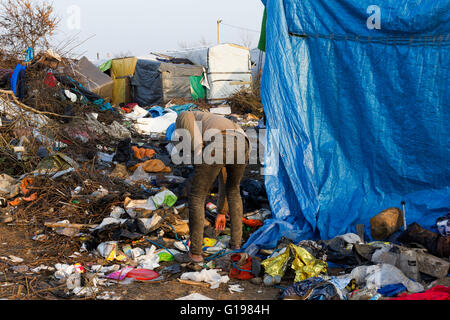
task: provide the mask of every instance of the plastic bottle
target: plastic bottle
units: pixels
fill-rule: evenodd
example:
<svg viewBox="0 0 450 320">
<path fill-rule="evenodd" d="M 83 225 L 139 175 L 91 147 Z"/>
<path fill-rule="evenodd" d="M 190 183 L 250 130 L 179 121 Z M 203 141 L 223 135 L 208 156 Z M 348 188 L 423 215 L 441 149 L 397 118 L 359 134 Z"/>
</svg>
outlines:
<svg viewBox="0 0 450 320">
<path fill-rule="evenodd" d="M 263 279 L 263 283 L 267 286 L 272 286 L 280 283 L 281 281 L 281 277 L 278 275 L 273 276 L 273 277 L 267 274 L 265 274 Z"/>
<path fill-rule="evenodd" d="M 268 286 L 272 286 L 274 283 L 273 277 L 267 274 L 265 274 L 263 280 L 264 285 Z"/>
<path fill-rule="evenodd" d="M 275 275 L 274 277 L 273 275 L 274 284 L 280 284 L 281 282 L 281 276 L 277 275 Z"/>
</svg>

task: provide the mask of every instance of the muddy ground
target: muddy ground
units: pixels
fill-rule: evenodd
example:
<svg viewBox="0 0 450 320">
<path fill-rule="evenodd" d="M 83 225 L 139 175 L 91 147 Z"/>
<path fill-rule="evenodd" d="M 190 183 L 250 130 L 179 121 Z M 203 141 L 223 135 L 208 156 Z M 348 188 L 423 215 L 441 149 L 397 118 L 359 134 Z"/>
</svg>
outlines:
<svg viewBox="0 0 450 320">
<path fill-rule="evenodd" d="M 262 285 L 256 285 L 248 281 L 243 281 L 232 279 L 226 284 L 221 284 L 219 288 L 215 289 L 206 288 L 202 286 L 183 284 L 177 280 L 181 274 L 166 275 L 164 280 L 159 282 L 133 282 L 129 284 L 117 283 L 111 286 L 98 286 L 99 292 L 94 296 L 88 298 L 69 295 L 66 284 L 57 281 L 54 277 L 54 271 L 42 270 L 38 273 L 29 272 L 31 269 L 41 266 L 54 267 L 55 263 L 68 264 L 82 263 L 85 267 L 91 265 L 111 265 L 116 263 L 107 263 L 105 259 L 91 253 L 83 252 L 75 257 L 71 255 L 80 251 L 82 241 L 57 234 L 50 229 L 33 222 L 33 216 L 30 212 L 27 219 L 18 219 L 10 223 L 0 225 L 0 257 L 16 256 L 24 260 L 19 262 L 14 262 L 10 259 L 0 259 L 0 299 L 17 300 L 83 300 L 87 299 L 150 300 L 174 300 L 196 292 L 215 300 L 277 300 L 282 292 L 281 288 L 289 285 L 289 283 L 281 283 L 279 287 L 269 287 Z M 259 166 L 248 166 L 245 177 L 260 180 L 264 178 L 256 171 Z M 244 292 L 229 292 L 229 284 L 238 284 L 244 288 Z M 160 267 L 155 270 L 158 271 L 176 262 L 160 262 Z M 47 238 L 39 241 L 32 239 L 38 234 L 45 234 Z M 193 271 L 183 267 L 182 272 L 190 272 Z M 224 271 L 222 275 L 228 274 Z"/>
<path fill-rule="evenodd" d="M 70 246 L 63 252 L 55 252 L 52 245 L 53 241 L 64 240 L 58 235 L 52 236 L 45 243 L 31 239 L 35 234 L 32 228 L 20 226 L 19 222 L 6 225 L 0 225 L 0 256 L 7 256 L 11 255 L 22 258 L 24 262 L 14 263 L 10 261 L 0 260 L 0 299 L 25 300 L 43 299 L 48 300 L 85 299 L 64 294 L 67 285 L 58 283 L 53 277 L 54 271 L 42 271 L 38 274 L 29 272 L 27 273 L 15 272 L 11 269 L 15 266 L 25 265 L 32 269 L 42 264 L 52 266 L 57 263 L 74 263 L 81 262 L 99 264 L 105 263 L 104 259 L 94 257 L 85 252 L 76 258 L 69 258 L 74 252 Z M 206 288 L 199 286 L 182 284 L 176 280 L 180 276 L 176 274 L 161 282 L 155 283 L 135 282 L 124 285 L 119 284 L 109 287 L 99 286 L 100 290 L 96 298 L 101 297 L 103 292 L 108 292 L 110 299 L 131 300 L 173 300 L 194 293 L 199 293 L 213 299 L 224 300 L 276 300 L 281 292 L 280 288 L 267 287 L 263 285 L 255 285 L 249 282 L 231 279 L 227 285 L 223 284 L 217 289 Z M 240 284 L 244 289 L 244 293 L 229 293 L 228 284 Z M 160 262 L 161 268 L 171 264 L 173 262 Z"/>
</svg>

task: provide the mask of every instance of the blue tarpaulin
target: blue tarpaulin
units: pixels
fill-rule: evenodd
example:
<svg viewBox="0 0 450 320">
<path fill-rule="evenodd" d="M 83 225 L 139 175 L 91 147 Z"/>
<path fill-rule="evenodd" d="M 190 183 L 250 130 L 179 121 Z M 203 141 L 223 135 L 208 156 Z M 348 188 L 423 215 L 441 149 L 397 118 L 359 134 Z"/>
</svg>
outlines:
<svg viewBox="0 0 450 320">
<path fill-rule="evenodd" d="M 400 207 L 403 199 L 406 203 L 406 220 L 408 224 L 415 222 L 426 228 L 433 226 L 437 218 L 450 211 L 449 172 L 450 111 L 449 80 L 450 56 L 450 2 L 446 0 L 423 1 L 419 0 L 263 0 L 267 10 L 266 58 L 261 87 L 269 137 L 265 162 L 278 165 L 276 172 L 266 177 L 266 187 L 274 218 L 270 220 L 249 239 L 244 248 L 271 242 L 285 235 L 286 228 L 278 228 L 281 232 L 266 232 L 276 220 L 293 226 L 289 232 L 295 240 L 310 239 L 329 239 L 348 232 L 355 232 L 355 224 L 366 224 L 366 234 L 370 235 L 370 218 L 390 207 Z"/>
</svg>

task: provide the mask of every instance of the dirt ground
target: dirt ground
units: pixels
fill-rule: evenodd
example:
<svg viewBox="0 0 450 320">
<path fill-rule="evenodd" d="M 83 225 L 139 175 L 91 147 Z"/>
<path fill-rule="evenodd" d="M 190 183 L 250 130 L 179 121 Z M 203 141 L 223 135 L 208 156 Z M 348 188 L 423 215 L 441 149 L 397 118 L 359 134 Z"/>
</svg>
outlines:
<svg viewBox="0 0 450 320">
<path fill-rule="evenodd" d="M 9 259 L 0 259 L 0 299 L 17 300 L 61 300 L 100 299 L 137 300 L 174 300 L 194 293 L 198 293 L 215 300 L 277 300 L 281 292 L 280 287 L 288 286 L 290 283 L 281 283 L 279 288 L 253 284 L 249 281 L 243 281 L 232 279 L 226 284 L 221 284 L 219 288 L 215 289 L 206 288 L 202 286 L 184 284 L 177 281 L 181 273 L 171 275 L 166 273 L 163 282 L 141 282 L 137 281 L 127 284 L 117 283 L 111 286 L 98 286 L 99 291 L 95 297 L 84 298 L 66 294 L 68 291 L 65 283 L 59 283 L 53 276 L 55 271 L 42 270 L 38 273 L 34 273 L 29 270 L 41 266 L 54 267 L 56 263 L 67 264 L 82 263 L 85 267 L 90 265 L 112 265 L 113 263 L 107 264 L 106 260 L 87 252 L 83 252 L 74 258 L 73 254 L 80 251 L 81 241 L 58 234 L 33 221 L 33 216 L 31 211 L 26 220 L 20 219 L 10 223 L 0 225 L 0 257 L 16 256 L 23 259 L 23 261 L 14 263 Z M 262 181 L 262 176 L 258 173 L 259 165 L 247 167 L 245 178 L 250 178 Z M 228 288 L 232 284 L 238 284 L 245 290 L 241 293 L 235 292 L 231 293 Z M 176 262 L 160 262 L 160 267 L 155 270 L 158 271 Z M 40 234 L 45 234 L 47 238 L 39 241 L 33 239 L 33 237 Z M 190 272 L 191 271 L 183 267 L 182 272 Z M 28 270 L 19 270 L 27 266 Z"/>
<path fill-rule="evenodd" d="M 68 297 L 64 294 L 65 284 L 59 285 L 52 277 L 54 272 L 48 271 L 22 273 L 12 271 L 13 266 L 27 265 L 30 269 L 42 265 L 53 266 L 57 263 L 75 263 L 81 261 L 92 261 L 92 263 L 104 263 L 104 260 L 93 257 L 86 253 L 76 258 L 69 258 L 74 252 L 70 246 L 62 252 L 52 252 L 52 239 L 47 240 L 48 244 L 30 239 L 35 235 L 33 229 L 19 226 L 15 223 L 10 225 L 0 225 L 0 256 L 7 256 L 12 255 L 21 258 L 25 261 L 18 263 L 11 263 L 11 261 L 0 260 L 0 299 L 21 300 L 49 300 L 86 299 L 72 296 Z M 217 289 L 204 288 L 199 286 L 182 284 L 177 281 L 178 273 L 159 283 L 137 282 L 123 285 L 119 284 L 108 287 L 99 286 L 100 291 L 96 297 L 102 296 L 103 292 L 108 292 L 110 299 L 131 300 L 173 300 L 194 293 L 199 293 L 215 300 L 276 300 L 281 292 L 280 288 L 268 287 L 261 285 L 255 285 L 247 281 L 242 281 L 231 279 L 227 284 L 223 284 Z M 228 284 L 240 284 L 245 290 L 241 293 L 229 293 Z M 172 263 L 170 262 L 161 262 L 161 268 Z"/>
</svg>

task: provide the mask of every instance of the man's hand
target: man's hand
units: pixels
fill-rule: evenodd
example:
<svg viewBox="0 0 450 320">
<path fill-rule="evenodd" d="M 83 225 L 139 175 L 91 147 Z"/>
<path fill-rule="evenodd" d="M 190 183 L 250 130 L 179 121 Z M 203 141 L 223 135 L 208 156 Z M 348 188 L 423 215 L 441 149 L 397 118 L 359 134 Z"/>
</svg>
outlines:
<svg viewBox="0 0 450 320">
<path fill-rule="evenodd" d="M 216 231 L 223 231 L 225 229 L 226 225 L 226 218 L 225 214 L 218 214 L 216 218 L 216 222 L 215 227 L 216 227 Z"/>
</svg>

